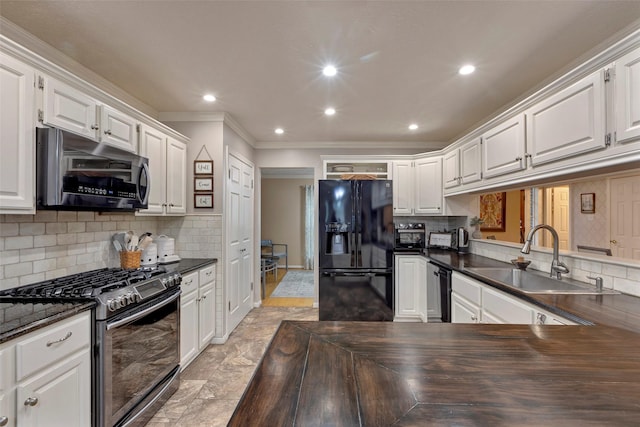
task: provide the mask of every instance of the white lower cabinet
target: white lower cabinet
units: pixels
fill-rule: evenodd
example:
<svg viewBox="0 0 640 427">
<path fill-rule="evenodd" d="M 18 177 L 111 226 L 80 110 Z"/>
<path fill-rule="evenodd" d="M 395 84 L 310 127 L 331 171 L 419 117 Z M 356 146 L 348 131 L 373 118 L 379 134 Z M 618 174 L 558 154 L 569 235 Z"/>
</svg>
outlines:
<svg viewBox="0 0 640 427">
<path fill-rule="evenodd" d="M 427 317 L 426 313 L 427 307 L 427 259 L 420 255 L 395 255 L 395 312 L 394 321 L 426 321 Z"/>
<path fill-rule="evenodd" d="M 557 315 L 546 311 L 515 296 L 508 294 L 458 272 L 452 272 L 452 294 L 451 305 L 452 323 L 485 323 L 508 324 L 534 324 L 575 325 L 576 323 Z"/>
<path fill-rule="evenodd" d="M 182 279 L 181 311 L 180 318 L 180 362 L 182 371 L 195 359 L 197 355 L 209 345 L 215 333 L 215 264 L 185 275 Z"/>
<path fill-rule="evenodd" d="M 91 317 L 88 311 L 36 331 L 4 344 L 0 349 L 0 421 L 6 422 L 5 426 L 28 426 L 32 427 L 45 426 L 84 427 L 91 425 Z"/>
</svg>

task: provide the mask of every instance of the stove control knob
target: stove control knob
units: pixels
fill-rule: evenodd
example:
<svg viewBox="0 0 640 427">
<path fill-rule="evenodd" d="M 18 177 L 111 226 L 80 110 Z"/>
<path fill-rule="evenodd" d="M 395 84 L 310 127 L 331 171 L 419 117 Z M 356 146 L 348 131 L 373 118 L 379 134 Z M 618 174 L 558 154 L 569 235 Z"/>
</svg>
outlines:
<svg viewBox="0 0 640 427">
<path fill-rule="evenodd" d="M 175 284 L 175 285 L 179 285 L 181 281 L 181 277 L 179 273 L 175 273 L 173 276 L 173 277 Z"/>
<path fill-rule="evenodd" d="M 166 288 L 168 284 L 168 279 L 164 277 L 160 279 L 161 282 Z"/>
<path fill-rule="evenodd" d="M 167 286 L 170 287 L 174 286 L 174 280 L 173 276 L 169 275 L 166 280 L 167 282 Z"/>
<path fill-rule="evenodd" d="M 137 299 L 137 295 L 132 291 L 131 291 L 126 295 L 126 299 L 127 299 L 129 304 L 131 304 L 136 303 Z"/>
<path fill-rule="evenodd" d="M 117 302 L 113 299 L 108 299 L 107 302 L 107 307 L 109 311 L 115 311 L 118 307 Z"/>
<path fill-rule="evenodd" d="M 124 307 L 128 304 L 126 299 L 125 295 L 119 295 L 116 300 L 119 307 Z"/>
</svg>

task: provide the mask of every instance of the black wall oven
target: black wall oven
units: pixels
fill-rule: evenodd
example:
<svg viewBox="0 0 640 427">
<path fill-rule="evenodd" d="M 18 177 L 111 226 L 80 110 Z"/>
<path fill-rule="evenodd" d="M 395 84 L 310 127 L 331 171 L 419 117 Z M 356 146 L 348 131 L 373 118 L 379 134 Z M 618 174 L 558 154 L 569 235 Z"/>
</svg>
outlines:
<svg viewBox="0 0 640 427">
<path fill-rule="evenodd" d="M 99 320 L 96 327 L 97 345 L 102 346 L 96 366 L 97 396 L 97 427 L 126 426 L 144 426 L 157 410 L 179 386 L 179 320 L 180 316 L 179 301 L 180 290 L 176 288 L 132 309 L 106 320 Z"/>
</svg>

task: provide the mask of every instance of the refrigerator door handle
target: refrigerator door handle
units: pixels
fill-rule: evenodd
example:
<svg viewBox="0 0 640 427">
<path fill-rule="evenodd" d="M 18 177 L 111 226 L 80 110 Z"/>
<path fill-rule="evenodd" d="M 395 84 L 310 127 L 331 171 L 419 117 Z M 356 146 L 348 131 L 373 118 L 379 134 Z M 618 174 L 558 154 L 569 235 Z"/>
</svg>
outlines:
<svg viewBox="0 0 640 427">
<path fill-rule="evenodd" d="M 350 266 L 352 267 L 356 267 L 356 260 L 357 262 L 356 253 L 356 245 L 355 232 L 351 232 L 349 233 L 350 245 Z"/>
</svg>

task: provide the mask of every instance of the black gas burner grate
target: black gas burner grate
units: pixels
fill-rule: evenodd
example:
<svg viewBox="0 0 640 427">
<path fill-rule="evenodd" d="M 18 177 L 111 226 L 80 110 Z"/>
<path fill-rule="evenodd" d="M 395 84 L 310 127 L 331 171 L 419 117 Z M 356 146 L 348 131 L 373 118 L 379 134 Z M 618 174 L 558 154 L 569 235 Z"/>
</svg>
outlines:
<svg viewBox="0 0 640 427">
<path fill-rule="evenodd" d="M 0 297 L 5 296 L 24 298 L 91 298 L 110 291 L 147 280 L 155 276 L 167 273 L 163 268 L 130 271 L 118 268 L 103 268 L 40 282 L 11 289 L 0 291 Z"/>
</svg>

